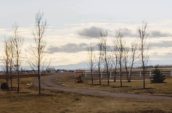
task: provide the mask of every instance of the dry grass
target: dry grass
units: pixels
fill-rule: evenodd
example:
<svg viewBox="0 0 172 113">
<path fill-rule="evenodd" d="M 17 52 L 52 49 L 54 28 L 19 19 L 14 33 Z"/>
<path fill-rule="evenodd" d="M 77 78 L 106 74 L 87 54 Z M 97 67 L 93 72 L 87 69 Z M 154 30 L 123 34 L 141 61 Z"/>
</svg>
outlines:
<svg viewBox="0 0 172 113">
<path fill-rule="evenodd" d="M 84 83 L 75 83 L 74 80 L 73 75 L 68 74 L 66 75 L 58 76 L 56 80 L 58 84 L 59 83 L 67 87 L 78 88 L 86 88 L 95 89 L 104 90 L 112 92 L 120 92 L 127 93 L 144 94 L 148 94 L 161 95 L 172 96 L 172 78 L 167 78 L 164 83 L 155 84 L 157 83 L 150 83 L 150 80 L 147 80 L 146 83 L 146 89 L 142 89 L 142 80 L 134 80 L 131 82 L 127 82 L 125 79 L 123 82 L 123 86 L 125 87 L 119 87 L 120 85 L 119 81 L 117 80 L 118 81 L 114 83 L 112 79 L 110 82 L 110 86 L 107 86 L 107 80 L 104 80 L 102 81 L 102 85 L 98 85 L 98 81 L 94 81 L 94 85 L 91 85 L 91 81 L 85 80 Z"/>
<path fill-rule="evenodd" d="M 21 92 L 22 93 L 18 94 L 14 91 L 12 92 L 0 91 L 0 113 L 172 113 L 172 103 L 167 101 L 140 101 L 132 99 L 116 98 L 101 97 L 89 96 L 85 96 L 77 94 L 64 93 L 60 92 L 52 92 L 45 90 L 43 91 L 45 95 L 39 96 L 37 94 L 37 90 L 32 87 L 28 86 L 27 84 L 32 82 L 32 78 L 23 78 L 21 82 Z M 96 87 L 98 86 L 93 86 Z"/>
<path fill-rule="evenodd" d="M 168 113 L 172 112 L 172 103 L 167 102 L 163 101 L 159 102 L 160 101 L 140 101 L 132 100 L 109 98 L 104 98 L 89 96 L 85 96 L 74 94 L 60 93 L 56 93 L 45 91 L 43 92 L 46 94 L 39 97 L 34 93 L 22 93 L 19 95 L 15 93 L 5 92 L 0 92 L 0 113 Z"/>
</svg>

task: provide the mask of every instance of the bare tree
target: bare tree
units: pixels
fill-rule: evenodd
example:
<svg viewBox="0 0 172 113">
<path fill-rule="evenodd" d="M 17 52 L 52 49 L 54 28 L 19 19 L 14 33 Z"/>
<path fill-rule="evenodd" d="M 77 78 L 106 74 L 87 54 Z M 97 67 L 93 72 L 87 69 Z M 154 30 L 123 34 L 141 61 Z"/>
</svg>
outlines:
<svg viewBox="0 0 172 113">
<path fill-rule="evenodd" d="M 134 62 L 135 64 L 136 57 L 137 45 L 138 47 L 137 43 L 133 42 L 132 44 L 131 42 L 131 60 L 129 72 L 129 77 L 128 82 L 131 82 L 131 78 L 133 70 Z"/>
<path fill-rule="evenodd" d="M 98 45 L 99 52 L 98 57 L 98 68 L 99 82 L 100 86 L 101 84 L 101 66 L 103 55 L 102 51 L 103 53 L 102 49 L 103 51 L 103 44 L 101 39 Z"/>
<path fill-rule="evenodd" d="M 118 64 L 118 56 L 119 58 L 118 51 L 118 43 L 116 37 L 115 38 L 113 46 L 113 55 L 114 61 L 113 59 L 114 67 L 114 79 L 113 77 L 115 83 L 116 81 L 117 74 Z"/>
<path fill-rule="evenodd" d="M 89 47 L 88 47 L 89 61 L 90 71 L 91 79 L 91 83 L 93 86 L 94 82 L 93 72 L 94 66 L 94 57 L 93 50 L 94 52 L 93 48 L 94 49 L 91 43 Z"/>
<path fill-rule="evenodd" d="M 20 73 L 21 59 L 21 54 L 23 42 L 23 38 L 19 36 L 18 27 L 19 26 L 15 26 L 14 29 L 14 35 L 12 41 L 14 49 L 13 52 L 14 50 L 15 61 L 14 62 L 17 74 L 17 91 L 19 94 L 20 90 Z"/>
<path fill-rule="evenodd" d="M 13 63 L 14 55 L 14 50 L 13 52 L 14 48 L 12 41 L 12 38 L 8 38 L 10 39 L 5 40 L 4 45 L 4 54 L 5 52 L 4 57 L 5 69 L 6 75 L 5 80 L 6 78 L 6 83 L 9 84 L 9 80 L 10 80 L 10 84 L 12 89 L 12 71 L 13 65 L 14 61 Z"/>
<path fill-rule="evenodd" d="M 117 46 L 116 44 L 117 50 L 118 59 L 119 67 L 119 71 L 120 83 L 121 88 L 123 86 L 122 81 L 122 73 L 123 63 L 124 51 L 124 47 L 122 37 L 122 35 L 120 31 L 118 31 L 116 38 L 116 42 Z"/>
<path fill-rule="evenodd" d="M 9 43 L 9 54 L 10 52 L 9 57 L 9 68 L 10 80 L 11 90 L 13 86 L 13 75 L 12 74 L 14 73 L 12 73 L 14 66 L 14 47 L 12 38 L 10 39 L 8 45 Z"/>
<path fill-rule="evenodd" d="M 139 37 L 140 41 L 140 48 L 138 49 L 140 49 L 141 63 L 142 72 L 143 82 L 143 88 L 145 88 L 145 73 L 146 69 L 145 66 L 147 61 L 146 50 L 147 45 L 146 45 L 147 31 L 147 25 L 145 22 L 138 30 Z"/>
<path fill-rule="evenodd" d="M 42 13 L 38 13 L 36 14 L 35 23 L 35 31 L 33 32 L 35 43 L 35 47 L 33 51 L 33 54 L 35 58 L 35 60 L 36 61 L 32 62 L 32 65 L 36 67 L 37 71 L 38 83 L 38 94 L 41 95 L 41 68 L 43 64 L 43 60 L 44 54 L 45 44 L 43 38 L 44 40 L 44 36 L 46 28 L 46 21 L 43 20 L 43 15 Z"/>
<path fill-rule="evenodd" d="M 108 58 L 109 72 L 109 79 L 111 79 L 114 74 L 114 70 L 115 66 L 114 65 L 114 61 L 113 52 L 112 51 L 114 50 L 110 50 L 108 54 Z M 110 47 L 109 49 L 111 49 Z"/>
<path fill-rule="evenodd" d="M 114 68 L 114 82 L 116 82 L 117 71 L 118 65 L 118 56 L 116 52 L 116 49 L 115 51 L 115 55 Z"/>
<path fill-rule="evenodd" d="M 107 78 L 107 84 L 110 85 L 110 78 L 109 67 L 110 61 L 108 53 L 108 48 L 109 50 L 107 43 L 107 39 L 105 38 L 104 37 L 102 45 L 104 46 L 102 46 L 103 52 L 104 65 L 105 69 Z"/>
<path fill-rule="evenodd" d="M 125 47 L 124 48 L 124 58 L 123 61 L 124 59 L 125 70 L 128 83 L 129 81 L 129 48 Z"/>
<path fill-rule="evenodd" d="M 5 68 L 5 75 L 6 83 L 9 84 L 9 71 L 10 57 L 10 53 L 9 48 L 10 50 L 9 46 L 9 42 L 10 41 L 6 40 L 4 42 L 4 56 L 3 60 L 4 58 Z"/>
</svg>

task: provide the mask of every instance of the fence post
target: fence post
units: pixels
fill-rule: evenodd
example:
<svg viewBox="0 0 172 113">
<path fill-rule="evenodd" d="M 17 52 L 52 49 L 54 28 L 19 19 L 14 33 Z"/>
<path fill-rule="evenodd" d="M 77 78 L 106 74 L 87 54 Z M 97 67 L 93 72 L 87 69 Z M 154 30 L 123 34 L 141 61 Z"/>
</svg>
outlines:
<svg viewBox="0 0 172 113">
<path fill-rule="evenodd" d="M 169 72 L 171 72 L 170 75 L 172 78 L 172 70 Z"/>
<path fill-rule="evenodd" d="M 140 70 L 140 77 L 142 77 L 142 72 Z"/>
<path fill-rule="evenodd" d="M 110 70 L 110 79 L 112 76 L 112 72 Z"/>
<path fill-rule="evenodd" d="M 87 77 L 87 74 L 85 70 L 84 72 L 84 76 Z"/>
<path fill-rule="evenodd" d="M 149 74 L 150 78 L 152 76 L 152 72 L 150 70 Z"/>
</svg>

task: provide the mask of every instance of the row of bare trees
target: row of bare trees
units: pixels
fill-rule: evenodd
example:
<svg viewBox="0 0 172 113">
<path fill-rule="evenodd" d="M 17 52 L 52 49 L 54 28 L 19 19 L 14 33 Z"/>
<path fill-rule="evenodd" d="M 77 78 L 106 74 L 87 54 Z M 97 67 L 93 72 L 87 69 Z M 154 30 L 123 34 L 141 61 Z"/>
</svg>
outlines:
<svg viewBox="0 0 172 113">
<path fill-rule="evenodd" d="M 100 86 L 102 83 L 102 79 L 101 72 L 106 73 L 107 81 L 107 85 L 111 84 L 110 83 L 110 71 L 113 72 L 113 77 L 114 75 L 113 81 L 116 82 L 117 76 L 118 74 L 119 78 L 121 88 L 123 85 L 123 73 L 125 69 L 126 77 L 127 81 L 131 83 L 131 79 L 134 66 L 136 62 L 141 61 L 141 66 L 143 81 L 143 88 L 145 88 L 145 76 L 146 67 L 145 69 L 146 64 L 148 61 L 147 48 L 148 46 L 146 42 L 147 36 L 147 24 L 143 24 L 138 30 L 138 38 L 132 42 L 130 43 L 125 43 L 128 41 L 123 39 L 123 34 L 120 30 L 118 31 L 117 32 L 115 37 L 113 41 L 113 45 L 111 46 L 108 45 L 107 41 L 108 37 L 107 39 L 108 34 L 106 33 L 100 33 L 99 43 L 96 45 L 98 46 L 97 49 L 92 45 L 91 44 L 88 50 L 89 52 L 89 58 L 90 64 L 89 62 L 91 75 L 92 84 L 94 84 L 94 76 L 93 72 L 99 73 L 98 74 L 98 78 Z M 97 51 L 98 51 L 98 53 L 94 52 Z"/>
<path fill-rule="evenodd" d="M 20 34 L 18 26 L 14 26 L 12 36 L 4 41 L 4 55 L 3 60 L 4 58 L 5 72 L 5 76 L 6 82 L 9 86 L 9 79 L 10 81 L 10 86 L 12 89 L 13 85 L 13 76 L 14 74 L 17 75 L 17 91 L 19 94 L 20 90 L 20 81 L 21 75 L 20 77 L 20 72 L 22 61 L 22 57 L 23 45 L 24 39 Z M 41 93 L 41 72 L 42 72 L 41 68 L 43 64 L 43 59 L 45 51 L 44 52 L 45 46 L 44 36 L 46 28 L 46 22 L 47 21 L 43 20 L 43 15 L 42 13 L 38 13 L 36 16 L 35 21 L 35 29 L 33 33 L 34 37 L 35 45 L 32 49 L 32 53 L 30 56 L 32 60 L 29 61 L 33 69 L 34 68 L 36 70 L 38 79 L 38 90 L 39 96 Z"/>
<path fill-rule="evenodd" d="M 19 36 L 18 31 L 18 27 L 16 26 L 15 25 L 14 30 L 12 37 L 9 38 L 11 39 L 5 40 L 4 45 L 4 53 L 5 53 L 4 57 L 5 65 L 6 79 L 7 85 L 9 82 L 9 78 L 10 80 L 11 88 L 13 87 L 12 83 L 14 82 L 12 82 L 13 78 L 13 70 L 16 70 L 17 74 L 17 92 L 19 92 L 20 88 L 20 80 L 19 67 L 21 62 L 20 61 L 21 56 L 21 52 L 23 41 L 23 39 Z"/>
</svg>

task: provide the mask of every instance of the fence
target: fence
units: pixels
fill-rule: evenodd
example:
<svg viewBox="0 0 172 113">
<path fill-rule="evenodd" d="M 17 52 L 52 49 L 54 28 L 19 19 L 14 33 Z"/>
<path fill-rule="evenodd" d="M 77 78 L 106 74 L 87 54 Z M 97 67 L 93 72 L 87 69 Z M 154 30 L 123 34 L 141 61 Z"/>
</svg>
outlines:
<svg viewBox="0 0 172 113">
<path fill-rule="evenodd" d="M 142 79 L 142 71 L 140 70 L 134 70 L 132 73 L 128 72 L 128 75 L 131 75 L 131 79 L 133 80 L 138 79 Z M 110 79 L 113 79 L 115 77 L 117 79 L 119 79 L 119 71 L 118 71 L 115 73 L 114 71 L 110 71 L 109 73 Z M 172 70 L 161 70 L 162 74 L 163 74 L 167 77 L 172 77 Z M 152 75 L 152 70 L 147 70 L 146 72 L 145 70 L 145 75 L 146 79 L 149 79 Z M 90 79 L 91 77 L 91 72 L 87 71 L 86 72 L 85 70 L 84 75 L 86 79 Z M 93 74 L 92 72 L 94 79 L 98 79 L 99 77 L 99 73 L 97 71 L 93 71 Z M 101 72 L 100 75 L 102 79 L 108 78 L 107 77 L 107 73 L 105 72 Z M 127 79 L 127 73 L 126 71 L 122 71 L 122 72 L 121 74 L 123 79 Z"/>
</svg>

